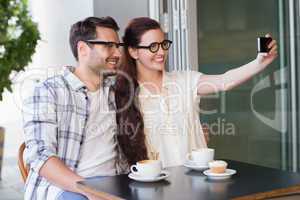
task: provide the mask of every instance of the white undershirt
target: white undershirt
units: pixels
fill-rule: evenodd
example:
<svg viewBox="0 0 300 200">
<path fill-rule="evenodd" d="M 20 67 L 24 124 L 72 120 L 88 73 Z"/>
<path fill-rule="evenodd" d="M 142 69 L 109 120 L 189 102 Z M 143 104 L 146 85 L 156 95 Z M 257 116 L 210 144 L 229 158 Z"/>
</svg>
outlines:
<svg viewBox="0 0 300 200">
<path fill-rule="evenodd" d="M 80 154 L 80 159 L 77 170 L 78 174 L 84 177 L 97 176 L 114 175 L 116 174 L 115 161 L 116 154 L 115 150 L 116 146 L 116 143 L 114 139 L 114 129 L 116 128 L 115 113 L 114 111 L 109 111 L 108 102 L 108 87 L 105 88 L 101 87 L 101 89 L 95 92 L 88 92 L 90 107 L 89 105 L 90 110 L 86 128 L 86 135 Z"/>
<path fill-rule="evenodd" d="M 149 158 L 154 159 L 150 153 L 155 152 L 159 153 L 159 159 L 162 161 L 163 167 L 169 167 L 183 165 L 186 159 L 186 155 L 191 152 L 192 149 L 205 148 L 207 147 L 199 117 L 199 97 L 197 94 L 197 85 L 198 81 L 201 76 L 201 73 L 194 71 L 187 71 L 185 72 L 175 71 L 173 72 L 165 72 L 163 75 L 163 85 L 161 94 L 152 94 L 147 88 L 140 84 L 139 100 L 144 122 L 144 130 L 146 137 L 146 142 Z"/>
</svg>

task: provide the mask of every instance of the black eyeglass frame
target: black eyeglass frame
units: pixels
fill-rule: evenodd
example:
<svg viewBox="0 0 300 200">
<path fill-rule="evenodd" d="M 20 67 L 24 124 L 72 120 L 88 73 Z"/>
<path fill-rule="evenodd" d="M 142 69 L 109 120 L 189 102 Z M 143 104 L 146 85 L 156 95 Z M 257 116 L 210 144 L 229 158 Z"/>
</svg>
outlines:
<svg viewBox="0 0 300 200">
<path fill-rule="evenodd" d="M 108 47 L 111 47 L 116 46 L 114 47 L 119 48 L 121 46 L 125 46 L 124 43 L 119 43 L 107 41 L 93 40 L 85 40 L 85 42 L 92 44 L 99 44 L 104 45 Z"/>
<path fill-rule="evenodd" d="M 158 52 L 160 47 L 164 50 L 168 50 L 171 46 L 172 42 L 171 40 L 163 40 L 163 41 L 159 43 L 160 42 L 154 42 L 147 46 L 139 45 L 134 48 L 143 49 L 147 49 L 151 52 L 154 53 Z M 158 47 L 157 49 L 153 51 L 152 49 L 151 51 L 151 46 L 156 45 L 157 43 Z M 168 42 L 169 45 L 168 48 L 164 48 L 163 45 L 164 42 Z"/>
</svg>

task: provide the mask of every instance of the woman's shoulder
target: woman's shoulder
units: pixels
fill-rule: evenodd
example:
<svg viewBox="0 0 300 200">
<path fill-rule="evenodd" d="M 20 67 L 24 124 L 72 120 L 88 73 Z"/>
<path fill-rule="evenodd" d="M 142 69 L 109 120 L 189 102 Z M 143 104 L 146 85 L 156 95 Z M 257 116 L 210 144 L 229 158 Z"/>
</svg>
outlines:
<svg viewBox="0 0 300 200">
<path fill-rule="evenodd" d="M 193 77 L 198 77 L 203 73 L 196 71 L 191 70 L 183 71 L 179 71 L 178 70 L 174 71 L 166 72 L 166 77 L 177 80 L 182 80 L 193 79 Z"/>
</svg>

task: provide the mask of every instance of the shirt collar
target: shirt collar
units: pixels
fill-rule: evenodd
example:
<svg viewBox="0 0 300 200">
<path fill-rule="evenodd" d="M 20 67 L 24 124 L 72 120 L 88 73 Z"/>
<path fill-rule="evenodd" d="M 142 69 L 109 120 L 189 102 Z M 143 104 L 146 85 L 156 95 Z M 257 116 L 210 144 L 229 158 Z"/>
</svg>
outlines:
<svg viewBox="0 0 300 200">
<path fill-rule="evenodd" d="M 165 71 L 163 71 L 162 83 L 162 87 L 163 89 L 167 89 L 168 91 L 170 84 L 170 83 L 172 80 L 172 78 L 171 78 L 169 73 Z M 159 96 L 159 94 L 151 94 L 151 92 L 145 87 L 140 87 L 140 91 L 139 93 L 140 95 L 153 96 Z M 143 84 L 139 84 L 140 86 Z"/>
<path fill-rule="evenodd" d="M 76 91 L 81 90 L 85 90 L 87 89 L 84 83 L 74 74 L 75 68 L 76 67 L 70 66 L 66 66 L 64 70 L 63 75 L 65 79 L 72 89 Z M 114 85 L 116 77 L 114 76 L 108 76 L 103 79 L 102 87 L 110 87 Z"/>
<path fill-rule="evenodd" d="M 65 79 L 69 85 L 73 90 L 77 91 L 81 89 L 86 89 L 86 87 L 82 81 L 74 74 L 75 68 L 76 67 L 70 66 L 66 66 L 64 70 L 63 75 Z"/>
<path fill-rule="evenodd" d="M 103 87 L 110 87 L 115 85 L 116 81 L 116 75 L 111 75 L 109 76 L 104 76 L 103 81 L 102 83 Z"/>
</svg>

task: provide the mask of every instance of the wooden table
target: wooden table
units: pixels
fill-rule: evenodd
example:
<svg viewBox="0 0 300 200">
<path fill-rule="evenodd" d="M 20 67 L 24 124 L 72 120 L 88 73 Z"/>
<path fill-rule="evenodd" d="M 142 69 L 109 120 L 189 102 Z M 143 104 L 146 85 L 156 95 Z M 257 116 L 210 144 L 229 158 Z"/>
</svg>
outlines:
<svg viewBox="0 0 300 200">
<path fill-rule="evenodd" d="M 209 180 L 202 172 L 192 171 L 182 166 L 178 167 L 168 168 L 171 173 L 170 177 L 166 180 L 154 183 L 145 183 L 139 182 L 129 179 L 127 175 L 120 175 L 112 177 L 92 178 L 77 183 L 77 186 L 88 192 L 91 192 L 95 194 L 100 194 L 99 191 L 101 191 L 115 195 L 124 199 L 143 200 L 153 199 L 158 200 L 180 200 L 184 199 L 199 200 L 222 200 L 233 199 L 237 200 L 264 199 L 288 194 L 298 192 L 300 193 L 300 173 L 287 172 L 279 170 L 240 162 L 227 160 L 229 168 L 237 170 L 237 173 L 232 178 L 225 180 Z"/>
</svg>

